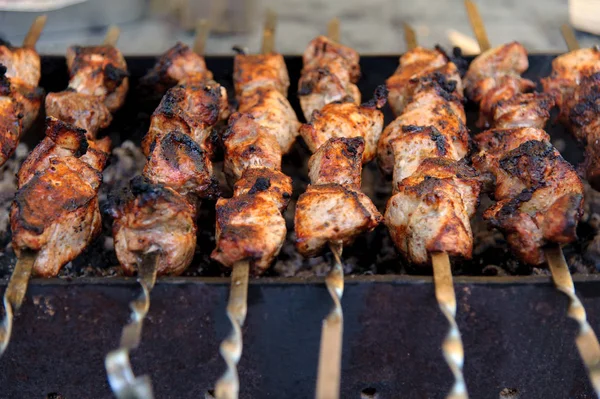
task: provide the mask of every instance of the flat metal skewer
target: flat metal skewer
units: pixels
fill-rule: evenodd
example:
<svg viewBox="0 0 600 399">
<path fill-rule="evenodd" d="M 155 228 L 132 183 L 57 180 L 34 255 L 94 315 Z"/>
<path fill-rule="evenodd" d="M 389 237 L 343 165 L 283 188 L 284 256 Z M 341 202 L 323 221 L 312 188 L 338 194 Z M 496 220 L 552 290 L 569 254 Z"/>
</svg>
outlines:
<svg viewBox="0 0 600 399">
<path fill-rule="evenodd" d="M 122 399 L 153 399 L 151 379 L 146 375 L 139 377 L 135 377 L 131 366 L 129 354 L 131 350 L 138 348 L 141 340 L 143 322 L 148 313 L 150 305 L 150 293 L 156 283 L 157 270 L 160 257 L 158 250 L 141 256 L 138 269 L 138 281 L 142 288 L 141 294 L 129 304 L 132 312 L 130 322 L 123 328 L 119 348 L 108 353 L 105 359 L 105 365 L 110 385 L 117 398 Z"/>
<path fill-rule="evenodd" d="M 343 313 L 341 304 L 341 300 L 344 290 L 344 272 L 341 258 L 343 249 L 342 242 L 331 242 L 329 246 L 333 254 L 334 262 L 332 267 L 325 280 L 326 285 L 334 305 L 332 310 L 323 321 L 320 348 L 316 393 L 316 399 L 335 399 L 339 398 L 340 392 L 341 366 L 343 335 Z"/>
<path fill-rule="evenodd" d="M 40 37 L 46 23 L 47 19 L 47 15 L 41 15 L 36 18 L 32 24 L 28 32 L 25 37 L 23 42 L 22 47 L 27 48 L 35 48 L 35 46 Z"/>
<path fill-rule="evenodd" d="M 32 272 L 38 253 L 33 251 L 24 250 L 18 259 L 3 297 L 4 315 L 0 328 L 0 357 L 4 354 L 10 341 L 12 331 L 14 314 L 21 306 L 24 299 Z"/>
<path fill-rule="evenodd" d="M 232 330 L 228 337 L 220 344 L 220 352 L 228 367 L 223 375 L 217 382 L 215 386 L 214 397 L 217 399 L 237 399 L 239 394 L 239 380 L 237 368 L 243 349 L 243 338 L 241 328 L 243 326 L 247 313 L 247 295 L 248 287 L 250 262 L 246 260 L 235 263 L 231 275 L 231 281 L 230 294 L 227 309 L 227 314 L 232 326 Z"/>
<path fill-rule="evenodd" d="M 442 348 L 445 359 L 454 376 L 454 383 L 451 391 L 447 396 L 448 399 L 467 399 L 468 395 L 462 370 L 464 359 L 464 351 L 460 332 L 455 319 L 457 306 L 449 257 L 447 253 L 438 252 L 431 254 L 436 298 L 442 312 L 446 317 L 450 325 L 450 328 L 442 344 Z"/>
<path fill-rule="evenodd" d="M 545 249 L 544 253 L 556 288 L 568 296 L 570 301 L 568 311 L 568 315 L 579 323 L 580 329 L 576 342 L 579 353 L 588 371 L 588 375 L 597 396 L 600 397 L 600 345 L 594 332 L 587 320 L 585 309 L 575 293 L 573 281 L 561 247 L 556 245 Z M 466 0 L 465 5 L 482 52 L 488 49 L 489 44 L 483 23 L 475 5 L 471 1 Z M 562 25 L 561 31 L 568 46 L 575 44 L 573 50 L 579 48 L 574 35 L 568 26 Z M 475 27 L 479 27 L 479 31 L 483 35 L 479 35 Z"/>
</svg>

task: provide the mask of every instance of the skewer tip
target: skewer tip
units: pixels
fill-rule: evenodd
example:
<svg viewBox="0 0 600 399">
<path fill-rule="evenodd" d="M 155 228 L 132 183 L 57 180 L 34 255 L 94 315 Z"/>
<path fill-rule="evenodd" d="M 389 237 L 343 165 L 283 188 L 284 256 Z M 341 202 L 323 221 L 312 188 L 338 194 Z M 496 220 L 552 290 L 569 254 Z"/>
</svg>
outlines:
<svg viewBox="0 0 600 399">
<path fill-rule="evenodd" d="M 275 31 L 276 27 L 277 15 L 273 10 L 267 9 L 265 23 L 263 31 L 261 54 L 268 54 L 274 51 L 275 47 Z"/>
<path fill-rule="evenodd" d="M 489 50 L 491 46 L 486 32 L 484 23 L 477 6 L 473 1 L 469 0 L 465 0 L 464 2 L 467 13 L 471 26 L 476 37 L 481 51 L 483 52 Z"/>
<path fill-rule="evenodd" d="M 329 39 L 334 40 L 332 41 L 339 42 L 340 40 L 340 21 L 338 17 L 334 17 L 329 21 L 328 26 L 328 35 Z"/>
<path fill-rule="evenodd" d="M 406 46 L 409 51 L 414 49 L 418 46 L 415 32 L 411 25 L 405 22 L 404 24 L 403 22 L 404 37 Z"/>
<path fill-rule="evenodd" d="M 566 44 L 569 51 L 572 51 L 580 49 L 580 46 L 576 37 L 575 33 L 573 29 L 569 24 L 565 23 L 560 28 L 562 36 Z"/>
<path fill-rule="evenodd" d="M 193 46 L 193 51 L 199 55 L 203 55 L 205 51 L 206 42 L 210 33 L 210 25 L 208 19 L 199 19 L 197 22 L 195 32 L 195 38 Z"/>
<path fill-rule="evenodd" d="M 35 19 L 30 28 L 24 39 L 23 43 L 23 47 L 28 48 L 35 48 L 36 44 L 40 37 L 46 23 L 47 19 L 47 15 L 40 15 Z"/>
<path fill-rule="evenodd" d="M 108 30 L 105 36 L 103 43 L 105 45 L 111 46 L 115 46 L 118 41 L 120 35 L 120 31 L 119 27 L 115 25 L 111 25 Z"/>
</svg>

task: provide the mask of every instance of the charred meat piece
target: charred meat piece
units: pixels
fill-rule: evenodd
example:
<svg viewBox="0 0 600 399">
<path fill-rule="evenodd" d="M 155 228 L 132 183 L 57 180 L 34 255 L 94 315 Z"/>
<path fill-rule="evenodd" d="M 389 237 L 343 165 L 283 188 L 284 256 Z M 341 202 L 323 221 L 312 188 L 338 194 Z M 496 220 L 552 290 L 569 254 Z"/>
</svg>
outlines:
<svg viewBox="0 0 600 399">
<path fill-rule="evenodd" d="M 341 241 L 345 245 L 351 244 L 357 236 L 374 229 L 381 222 L 381 215 L 367 196 L 361 192 L 350 187 L 337 184 L 327 184 L 323 185 L 310 185 L 297 201 L 295 217 L 296 247 L 300 254 L 307 257 L 314 256 L 321 252 L 329 242 Z"/>
<path fill-rule="evenodd" d="M 75 157 L 100 173 L 104 168 L 108 159 L 110 147 L 110 140 L 106 138 L 102 140 L 96 141 L 86 137 L 86 131 L 51 117 L 46 118 L 46 136 L 34 149 L 22 164 L 17 176 L 18 180 L 18 186 L 21 187 L 29 181 L 37 172 L 41 172 L 48 168 L 53 158 L 70 157 Z"/>
<path fill-rule="evenodd" d="M 212 80 L 213 76 L 211 72 L 207 69 L 204 58 L 196 53 L 185 44 L 179 42 L 160 57 L 154 67 L 141 79 L 141 83 L 146 86 L 152 88 L 154 92 L 162 96 L 166 91 L 174 86 L 183 82 L 192 79 L 198 82 Z"/>
<path fill-rule="evenodd" d="M 199 199 L 215 197 L 218 193 L 218 183 L 212 178 L 212 165 L 205 151 L 187 135 L 181 132 L 173 131 L 164 136 L 155 144 L 144 169 L 143 175 L 153 184 L 161 184 L 174 190 L 194 203 Z"/>
<path fill-rule="evenodd" d="M 217 245 L 211 256 L 215 260 L 227 267 L 231 267 L 237 262 L 244 260 L 251 260 L 252 274 L 260 274 L 264 272 L 278 254 L 285 240 L 286 232 L 285 220 L 281 212 L 286 207 L 292 192 L 291 179 L 276 171 L 261 168 L 247 170 L 235 187 L 235 197 L 228 199 L 221 198 L 217 202 L 216 237 Z"/>
<path fill-rule="evenodd" d="M 303 64 L 298 92 L 302 109 L 306 120 L 310 119 L 313 111 L 322 109 L 327 104 L 338 101 L 360 103 L 361 99 L 360 92 L 355 84 L 360 76 L 359 56 L 356 51 L 348 47 L 338 44 L 323 36 L 319 36 L 309 44 L 303 55 Z"/>
<path fill-rule="evenodd" d="M 174 87 L 167 92 L 152 115 L 150 127 L 142 142 L 142 149 L 145 155 L 149 155 L 155 141 L 169 132 L 174 131 L 182 132 L 188 135 L 204 150 L 212 156 L 215 144 L 210 136 L 215 125 L 228 116 L 228 107 L 226 89 L 215 83 L 191 83 L 193 84 L 179 85 Z"/>
<path fill-rule="evenodd" d="M 447 93 L 454 93 L 456 102 L 462 103 L 463 99 L 463 92 L 462 83 L 459 72 L 455 64 L 449 61 L 445 54 L 441 51 L 437 49 L 432 50 L 418 47 L 400 56 L 399 65 L 394 74 L 386 81 L 386 85 L 389 91 L 389 103 L 396 116 L 400 116 L 404 111 L 405 106 L 412 101 L 412 97 L 415 93 L 417 89 L 424 81 L 433 80 L 440 82 Z"/>
<path fill-rule="evenodd" d="M 3 90 L 1 87 L 2 82 L 0 81 L 0 139 L 0 166 L 4 164 L 13 154 L 19 142 L 22 130 L 22 112 L 23 108 L 10 94 L 10 90 Z"/>
<path fill-rule="evenodd" d="M 175 191 L 161 184 L 152 184 L 146 178 L 139 176 L 131 181 L 130 190 L 113 199 L 112 213 L 114 218 L 113 229 L 114 244 L 117 256 L 124 271 L 130 275 L 135 273 L 142 255 L 151 252 L 158 251 L 159 255 L 157 274 L 162 275 L 180 275 L 191 262 L 195 251 L 196 241 L 195 207 L 182 196 Z"/>
<path fill-rule="evenodd" d="M 277 53 L 270 53 L 268 54 L 255 54 L 251 55 L 245 54 L 237 54 L 234 59 L 234 70 L 233 77 L 236 96 L 240 98 L 245 92 L 252 91 L 258 88 L 269 89 L 274 89 L 280 92 L 286 99 L 290 82 L 287 69 L 283 56 Z"/>
<path fill-rule="evenodd" d="M 282 154 L 281 149 L 276 137 L 272 136 L 271 132 L 259 124 L 251 115 L 236 113 L 230 117 L 229 123 L 229 127 L 223 135 L 223 143 L 225 151 L 225 155 L 224 170 L 230 181 L 237 181 L 242 175 L 247 168 L 264 167 L 274 170 L 280 170 Z"/>
<path fill-rule="evenodd" d="M 484 52 L 473 60 L 464 78 L 465 91 L 470 99 L 480 104 L 480 117 L 477 123 L 478 127 L 487 127 L 493 124 L 494 106 L 502 100 L 508 100 L 518 94 L 533 90 L 535 83 L 520 76 L 529 67 L 526 49 L 519 42 L 512 42 L 507 44 L 493 48 Z"/>
<path fill-rule="evenodd" d="M 567 112 L 562 112 L 564 108 L 563 102 L 568 101 L 584 78 L 593 74 L 600 72 L 600 49 L 595 47 L 576 50 L 557 57 L 552 61 L 552 72 L 550 76 L 541 80 L 545 92 L 552 94 L 555 98 L 556 102 L 560 109 L 563 117 L 567 115 Z"/>
<path fill-rule="evenodd" d="M 473 238 L 469 219 L 474 215 L 478 202 L 480 187 L 475 171 L 461 162 L 440 158 L 430 158 L 421 162 L 416 171 L 401 182 L 396 192 L 389 200 L 385 215 L 385 221 L 396 247 L 412 262 L 418 264 L 428 264 L 430 252 L 445 252 L 452 256 L 459 256 L 469 260 L 472 254 Z"/>
<path fill-rule="evenodd" d="M 380 109 L 386 103 L 386 89 L 382 86 L 376 90 L 374 99 L 360 106 L 353 103 L 331 103 L 326 105 L 319 111 L 314 111 L 309 122 L 300 127 L 300 134 L 311 151 L 315 152 L 331 138 L 345 138 L 362 137 L 365 144 L 365 150 L 363 154 L 363 163 L 369 162 L 376 156 L 377 144 L 383 128 L 384 118 Z"/>
<path fill-rule="evenodd" d="M 294 111 L 287 99 L 281 92 L 271 87 L 258 87 L 252 90 L 247 90 L 238 96 L 239 107 L 238 110 L 240 113 L 247 114 L 253 117 L 256 122 L 269 131 L 269 134 L 276 137 L 283 154 L 289 152 L 297 137 L 300 124 Z"/>
<path fill-rule="evenodd" d="M 86 130 L 92 137 L 96 137 L 99 130 L 108 127 L 112 120 L 112 116 L 110 110 L 106 107 L 104 103 L 94 96 L 67 90 L 62 92 L 49 93 L 46 97 L 45 106 L 47 116 L 56 118 L 60 120 Z"/>
<path fill-rule="evenodd" d="M 576 239 L 576 227 L 583 211 L 583 186 L 572 166 L 563 159 L 558 152 L 547 140 L 543 131 L 517 129 L 494 133 L 484 132 L 482 139 L 476 138 L 483 153 L 474 159 L 474 163 L 481 171 L 493 173 L 497 183 L 494 197 L 498 202 L 484 213 L 484 218 L 490 220 L 492 225 L 502 230 L 516 255 L 522 260 L 530 264 L 542 264 L 545 260 L 542 247 L 549 243 L 569 243 Z M 542 136 L 541 140 L 526 140 L 531 136 Z M 512 136 L 521 136 L 512 140 Z"/>
<path fill-rule="evenodd" d="M 414 95 L 411 102 L 405 108 L 405 112 L 397 118 L 385 128 L 378 143 L 377 153 L 379 166 L 384 173 L 390 175 L 394 170 L 394 155 L 393 142 L 398 139 L 411 140 L 407 137 L 423 128 L 433 128 L 444 137 L 445 143 L 450 144 L 453 158 L 459 159 L 467 155 L 470 147 L 470 139 L 469 132 L 460 114 L 456 113 L 451 105 L 437 89 L 432 89 L 428 86 Z M 460 110 L 464 113 L 461 106 Z"/>
<path fill-rule="evenodd" d="M 128 88 L 128 75 L 126 62 L 121 52 L 115 47 L 107 45 L 99 46 L 72 46 L 67 49 L 66 59 L 70 74 L 69 88 L 79 93 L 98 97 L 106 106 L 113 113 L 123 105 Z"/>
<path fill-rule="evenodd" d="M 308 166 L 310 180 L 312 185 L 335 184 L 345 185 L 356 190 L 360 190 L 361 184 L 362 161 L 365 145 L 364 140 L 360 137 L 353 138 L 333 138 L 329 140 L 324 144 L 310 157 Z"/>
<path fill-rule="evenodd" d="M 34 88 L 38 86 L 41 76 L 41 62 L 39 54 L 33 48 L 25 48 L 13 47 L 5 44 L 0 46 L 0 62 L 6 69 L 6 75 L 14 83 L 18 85 L 22 85 Z"/>
<path fill-rule="evenodd" d="M 529 127 L 543 129 L 550 117 L 550 111 L 554 105 L 554 98 L 548 94 L 542 93 L 520 93 L 511 98 L 497 102 L 493 108 L 493 114 L 494 128 L 506 128 Z"/>
<path fill-rule="evenodd" d="M 99 233 L 101 229 L 101 218 L 97 196 L 102 174 L 79 159 L 68 156 L 50 159 L 48 167 L 35 173 L 33 177 L 20 187 L 16 195 L 11 211 L 11 227 L 13 235 L 13 247 L 18 256 L 23 249 L 39 251 L 34 266 L 34 275 L 49 277 L 56 276 L 62 267 L 80 254 Z"/>
</svg>

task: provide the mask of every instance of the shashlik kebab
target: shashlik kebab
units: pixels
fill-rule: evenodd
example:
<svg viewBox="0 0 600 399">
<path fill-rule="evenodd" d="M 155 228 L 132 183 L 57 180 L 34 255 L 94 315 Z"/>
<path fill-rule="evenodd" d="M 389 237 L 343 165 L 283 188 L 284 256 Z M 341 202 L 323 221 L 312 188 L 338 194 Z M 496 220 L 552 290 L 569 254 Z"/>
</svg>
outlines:
<svg viewBox="0 0 600 399">
<path fill-rule="evenodd" d="M 541 80 L 545 92 L 551 94 L 560 110 L 559 119 L 572 133 L 574 137 L 585 145 L 586 160 L 584 165 L 586 179 L 594 189 L 600 190 L 600 49 L 596 47 L 575 50 L 554 59 L 552 63 L 552 74 L 548 77 Z"/>
<path fill-rule="evenodd" d="M 398 70 L 387 80 L 390 102 L 397 117 L 384 131 L 378 145 L 378 159 L 381 170 L 386 174 L 393 174 L 393 194 L 386 206 L 385 222 L 396 248 L 412 263 L 423 265 L 432 262 L 436 296 L 440 308 L 449 321 L 450 328 L 442 346 L 445 359 L 454 376 L 454 383 L 448 398 L 468 398 L 462 370 L 464 355 L 460 333 L 455 319 L 456 305 L 449 256 L 471 259 L 473 240 L 470 220 L 477 208 L 481 186 L 476 172 L 464 160 L 470 148 L 470 137 L 465 124 L 462 83 L 456 65 L 438 48 L 432 50 L 416 47 L 411 49 L 400 58 Z M 412 29 L 405 25 L 411 43 L 417 45 Z"/>
<path fill-rule="evenodd" d="M 2 131 L 0 133 L 0 167 L 11 157 L 19 143 L 21 137 L 31 126 L 38 116 L 45 92 L 39 85 L 41 74 L 41 63 L 39 54 L 35 51 L 35 44 L 40 35 L 46 20 L 46 16 L 41 16 L 34 21 L 27 35 L 22 47 L 13 47 L 8 42 L 0 41 L 0 122 Z"/>
<path fill-rule="evenodd" d="M 237 368 L 243 349 L 241 328 L 246 317 L 248 276 L 261 274 L 269 267 L 279 252 L 285 240 L 287 230 L 283 213 L 291 198 L 292 190 L 292 179 L 281 172 L 281 156 L 290 149 L 296 137 L 299 124 L 296 116 L 287 99 L 289 80 L 284 58 L 273 50 L 274 44 L 275 14 L 269 11 L 263 34 L 262 54 L 252 55 L 240 52 L 235 56 L 233 77 L 236 99 L 239 105 L 238 111 L 230 117 L 228 130 L 223 134 L 222 140 L 225 152 L 224 171 L 234 190 L 233 197 L 218 199 L 216 206 L 216 247 L 211 254 L 212 258 L 231 270 L 231 285 L 227 314 L 232 324 L 231 334 L 221 343 L 220 352 L 227 365 L 227 370 L 216 383 L 213 396 L 218 399 L 238 398 L 239 384 Z"/>
<path fill-rule="evenodd" d="M 465 89 L 469 98 L 481 104 L 479 121 L 492 128 L 477 135 L 475 139 L 479 152 L 473 158 L 474 166 L 483 174 L 490 177 L 494 200 L 498 201 L 482 215 L 504 233 L 511 248 L 519 259 L 529 264 L 537 265 L 545 262 L 544 247 L 549 244 L 565 244 L 576 240 L 576 228 L 583 211 L 583 185 L 572 166 L 561 157 L 559 153 L 550 143 L 550 137 L 543 129 L 549 117 L 549 111 L 554 104 L 552 97 L 544 93 L 528 93 L 535 85 L 519 75 L 528 68 L 527 52 L 520 43 L 513 42 L 484 52 L 472 62 L 465 77 Z"/>
<path fill-rule="evenodd" d="M 528 66 L 527 53 L 521 45 L 514 43 L 491 49 L 476 5 L 470 0 L 465 0 L 469 19 L 477 35 L 482 54 L 472 62 L 471 84 L 466 85 L 469 94 L 477 94 L 483 99 L 489 91 L 489 100 L 502 91 L 503 84 L 513 94 L 500 99 L 496 104 L 500 117 L 492 107 L 494 114 L 492 122 L 502 118 L 503 99 L 510 107 L 508 122 L 517 121 L 517 127 L 512 129 L 491 129 L 481 134 L 477 139 L 480 151 L 475 160 L 497 179 L 494 195 L 498 202 L 484 214 L 503 231 L 512 247 L 523 261 L 535 264 L 547 260 L 556 288 L 569 297 L 568 315 L 579 323 L 579 332 L 575 340 L 580 355 L 588 371 L 588 375 L 596 393 L 600 396 L 600 377 L 597 366 L 600 362 L 600 346 L 594 331 L 587 320 L 585 309 L 575 292 L 574 284 L 560 245 L 575 240 L 577 224 L 582 214 L 583 196 L 583 184 L 573 169 L 549 142 L 549 136 L 541 129 L 547 117 L 548 96 L 522 93 L 530 85 L 519 76 Z M 519 246 L 528 247 L 533 254 L 524 253 Z M 562 100 L 550 97 L 549 102 Z"/>
<path fill-rule="evenodd" d="M 386 104 L 387 90 L 382 86 L 376 89 L 373 100 L 359 106 L 355 101 L 360 101 L 360 93 L 353 83 L 345 82 L 346 88 L 351 87 L 359 95 L 337 97 L 339 88 L 323 83 L 334 76 L 353 76 L 354 83 L 360 75 L 358 64 L 358 54 L 353 50 L 338 44 L 339 38 L 319 36 L 310 43 L 304 54 L 304 66 L 300 80 L 300 101 L 308 121 L 300 129 L 300 134 L 312 153 L 308 163 L 310 184 L 297 201 L 294 221 L 296 237 L 295 241 L 297 252 L 306 257 L 313 257 L 324 251 L 328 245 L 333 253 L 335 261 L 325 281 L 335 305 L 323 324 L 316 393 L 317 398 L 339 398 L 342 331 L 342 309 L 339 301 L 343 292 L 343 271 L 341 263 L 341 255 L 344 245 L 350 245 L 360 234 L 372 231 L 381 222 L 382 216 L 368 197 L 360 191 L 362 165 L 374 159 L 378 140 L 383 128 L 383 113 L 379 110 Z M 339 21 L 335 18 L 330 24 L 331 34 L 338 37 Z M 328 68 L 336 73 L 331 76 L 315 73 L 315 68 Z M 314 88 L 308 98 L 302 91 L 307 87 Z M 351 56 L 352 62 L 346 62 L 344 56 Z"/>
<path fill-rule="evenodd" d="M 5 294 L 5 318 L 0 330 L 0 352 L 4 351 L 9 341 L 12 328 L 12 309 L 21 306 L 31 273 L 45 277 L 56 276 L 64 265 L 78 256 L 101 231 L 101 215 L 97 197 L 102 178 L 101 172 L 107 163 L 110 139 L 95 140 L 95 133 L 100 129 L 98 119 L 90 118 L 82 109 L 82 105 L 66 100 L 61 100 L 58 93 L 52 106 L 47 107 L 47 126 L 45 139 L 32 151 L 24 162 L 18 174 L 18 188 L 10 213 L 13 247 L 18 259 Z M 107 104 L 110 109 L 115 110 L 122 104 L 127 88 L 126 67 L 123 57 L 114 45 L 118 37 L 118 28 L 109 29 L 109 34 L 103 46 L 82 47 L 74 46 L 68 50 L 67 61 L 70 77 L 68 94 L 80 95 L 92 104 Z M 67 113 L 71 108 L 74 114 Z M 88 79 L 86 73 L 92 74 Z"/>
</svg>

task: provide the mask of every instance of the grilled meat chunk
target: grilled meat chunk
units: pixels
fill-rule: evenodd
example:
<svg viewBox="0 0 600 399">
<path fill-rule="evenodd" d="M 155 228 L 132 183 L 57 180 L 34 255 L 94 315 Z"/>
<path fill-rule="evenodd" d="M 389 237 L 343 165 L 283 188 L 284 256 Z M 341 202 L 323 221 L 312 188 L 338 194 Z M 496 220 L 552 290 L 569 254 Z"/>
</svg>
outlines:
<svg viewBox="0 0 600 399">
<path fill-rule="evenodd" d="M 484 213 L 484 218 L 490 220 L 492 225 L 502 230 L 516 255 L 523 261 L 530 264 L 542 264 L 545 260 L 542 247 L 549 243 L 567 243 L 576 240 L 576 227 L 583 211 L 583 186 L 572 166 L 563 159 L 555 148 L 548 142 L 546 133 L 540 130 L 529 128 L 483 132 L 482 137 L 476 139 L 482 151 L 474 160 L 474 165 L 482 171 L 492 173 L 497 181 L 494 197 L 498 202 Z M 541 139 L 529 139 L 537 136 Z"/>
<path fill-rule="evenodd" d="M 33 88 L 38 86 L 41 76 L 41 62 L 39 54 L 32 48 L 22 48 L 5 45 L 0 45 L 0 64 L 6 68 L 6 76 L 12 80 L 15 84 L 27 86 Z"/>
<path fill-rule="evenodd" d="M 389 92 L 388 100 L 395 115 L 399 116 L 405 111 L 404 109 L 411 101 L 419 86 L 428 81 L 437 81 L 444 89 L 447 93 L 454 94 L 452 101 L 457 102 L 461 107 L 463 99 L 463 92 L 462 81 L 458 70 L 455 64 L 449 61 L 445 54 L 440 50 L 436 49 L 432 50 L 418 47 L 400 56 L 399 65 L 394 74 L 385 82 Z"/>
<path fill-rule="evenodd" d="M 124 57 L 117 48 L 107 45 L 99 46 L 72 46 L 67 49 L 66 59 L 70 74 L 69 88 L 82 94 L 99 97 L 110 111 L 114 112 L 123 105 L 129 85 L 127 67 Z"/>
<path fill-rule="evenodd" d="M 299 253 L 306 257 L 315 256 L 324 249 L 327 243 L 340 241 L 345 245 L 351 244 L 359 234 L 371 231 L 379 224 L 382 219 L 381 215 L 368 197 L 361 192 L 350 187 L 337 184 L 326 184 L 324 185 L 310 185 L 297 201 L 295 217 L 296 247 Z"/>
<path fill-rule="evenodd" d="M 277 53 L 270 53 L 268 54 L 255 54 L 251 55 L 245 54 L 237 54 L 234 59 L 234 70 L 233 77 L 236 96 L 238 97 L 249 91 L 253 91 L 258 88 L 269 89 L 274 89 L 280 92 L 286 99 L 290 82 L 288 73 L 284 59 L 282 55 Z"/>
<path fill-rule="evenodd" d="M 183 43 L 179 42 L 160 57 L 154 67 L 141 79 L 141 83 L 148 87 L 152 87 L 154 92 L 162 96 L 167 90 L 176 85 L 192 79 L 197 82 L 205 81 L 209 81 L 213 79 L 213 75 L 207 68 L 205 62 L 204 57 L 195 53 L 190 47 Z"/>
<path fill-rule="evenodd" d="M 240 113 L 247 114 L 253 117 L 256 122 L 269 131 L 269 134 L 276 138 L 281 148 L 282 154 L 289 152 L 297 137 L 300 124 L 294 111 L 287 99 L 281 92 L 272 87 L 256 87 L 258 88 L 245 90 L 242 94 L 238 95 L 239 106 L 238 110 Z"/>
<path fill-rule="evenodd" d="M 131 180 L 130 190 L 121 197 L 113 198 L 114 205 L 112 210 L 114 219 L 113 232 L 115 250 L 120 263 L 126 274 L 134 274 L 143 254 L 158 251 L 159 260 L 157 274 L 162 275 L 177 275 L 182 273 L 191 262 L 195 251 L 196 241 L 195 207 L 182 196 L 175 191 L 161 184 L 152 184 L 145 177 L 139 176 Z"/>
<path fill-rule="evenodd" d="M 313 185 L 334 184 L 345 185 L 355 190 L 360 190 L 361 184 L 362 161 L 365 145 L 365 141 L 360 137 L 353 138 L 333 138 L 329 140 L 318 149 L 310 158 L 308 164 L 310 181 Z"/>
<path fill-rule="evenodd" d="M 99 130 L 108 127 L 112 120 L 112 116 L 109 110 L 104 103 L 94 96 L 67 90 L 62 92 L 49 93 L 46 97 L 45 104 L 46 112 L 47 116 L 53 117 L 78 127 L 86 130 L 92 137 L 96 137 Z"/>
<path fill-rule="evenodd" d="M 56 276 L 62 267 L 80 254 L 101 231 L 101 218 L 97 196 L 101 180 L 101 174 L 81 160 L 74 157 L 51 158 L 46 169 L 36 172 L 32 178 L 18 189 L 11 211 L 11 227 L 13 234 L 13 247 L 18 256 L 23 249 L 39 251 L 33 268 L 35 275 L 46 277 Z"/>
<path fill-rule="evenodd" d="M 579 87 L 584 77 L 600 72 L 600 49 L 595 47 L 576 50 L 557 57 L 552 61 L 552 72 L 550 76 L 541 80 L 545 92 L 552 94 L 555 98 L 557 104 L 561 110 L 562 117 L 564 117 L 568 114 L 562 112 L 565 108 L 563 102 L 568 101 L 577 87 Z"/>
<path fill-rule="evenodd" d="M 271 135 L 271 132 L 259 124 L 251 115 L 236 113 L 230 117 L 228 130 L 224 133 L 222 138 L 225 151 L 225 155 L 224 170 L 230 181 L 237 181 L 241 176 L 245 169 L 256 167 L 264 167 L 276 170 L 281 170 L 281 161 L 282 155 L 281 148 L 275 137 Z"/>
<path fill-rule="evenodd" d="M 535 83 L 519 76 L 528 69 L 527 51 L 519 42 L 512 42 L 507 44 L 493 48 L 482 53 L 471 63 L 464 79 L 465 91 L 470 99 L 480 104 L 480 117 L 477 123 L 478 127 L 487 127 L 492 125 L 495 105 L 502 100 L 508 100 L 519 94 L 535 89 Z"/>
<path fill-rule="evenodd" d="M 304 52 L 303 59 L 304 64 L 301 74 L 298 93 L 305 118 L 309 121 L 313 111 L 322 109 L 327 104 L 338 101 L 360 103 L 361 99 L 359 88 L 355 85 L 360 76 L 359 56 L 356 51 L 348 47 L 338 44 L 323 36 L 319 36 L 312 41 Z"/>
<path fill-rule="evenodd" d="M 225 88 L 215 83 L 193 83 L 172 87 L 166 94 L 152 115 L 150 127 L 142 142 L 142 149 L 145 155 L 149 155 L 155 141 L 169 132 L 174 131 L 182 132 L 188 135 L 204 150 L 213 155 L 215 143 L 212 135 L 213 127 L 221 120 L 227 118 L 228 112 L 227 94 Z"/>
<path fill-rule="evenodd" d="M 394 144 L 395 140 L 410 141 L 414 134 L 423 131 L 436 132 L 434 136 L 430 136 L 431 141 L 436 137 L 445 139 L 440 142 L 440 152 L 446 151 L 455 161 L 467 155 L 470 147 L 470 139 L 468 130 L 461 118 L 442 97 L 428 90 L 415 94 L 414 100 L 405 107 L 405 112 L 385 128 L 378 143 L 377 153 L 379 166 L 384 173 L 388 175 L 395 171 L 394 154 Z M 411 173 L 407 171 L 404 176 Z M 415 157 L 410 155 L 408 159 Z M 414 166 L 418 166 L 417 160 Z M 445 150 L 441 149 L 450 146 Z M 406 153 L 411 152 L 407 149 Z"/>
<path fill-rule="evenodd" d="M 499 101 L 493 108 L 493 114 L 494 128 L 506 128 L 529 127 L 543 129 L 550 117 L 550 111 L 554 105 L 554 98 L 548 94 L 542 93 L 520 93 L 509 99 Z"/>
<path fill-rule="evenodd" d="M 212 198 L 218 194 L 218 182 L 212 178 L 212 165 L 206 152 L 186 134 L 174 131 L 162 137 L 155 145 L 145 166 L 143 174 L 153 184 L 161 184 L 170 188 L 189 199 L 191 203 L 195 203 L 197 199 Z"/>
<path fill-rule="evenodd" d="M 385 215 L 385 221 L 394 243 L 404 256 L 414 264 L 428 264 L 430 252 L 445 252 L 452 256 L 459 256 L 469 260 L 472 254 L 473 238 L 470 221 L 476 210 L 480 188 L 480 184 L 474 170 L 463 163 L 443 158 L 431 158 L 422 161 L 415 172 L 400 183 L 396 192 L 389 200 Z"/>
<path fill-rule="evenodd" d="M 252 274 L 260 274 L 264 272 L 278 254 L 285 240 L 286 232 L 285 220 L 280 212 L 286 207 L 292 192 L 291 179 L 279 172 L 262 168 L 258 169 L 248 169 L 234 187 L 235 197 L 227 199 L 222 198 L 217 201 L 216 236 L 217 245 L 211 256 L 215 260 L 228 267 L 232 267 L 236 263 L 243 260 L 250 260 Z"/>
<path fill-rule="evenodd" d="M 110 148 L 110 139 L 106 138 L 102 140 L 95 141 L 86 137 L 86 131 L 51 117 L 46 118 L 46 136 L 34 149 L 24 161 L 17 175 L 18 182 L 18 186 L 21 187 L 34 177 L 35 173 L 43 171 L 49 167 L 51 159 L 65 157 L 75 157 L 100 173 L 104 168 L 108 159 Z"/>
<path fill-rule="evenodd" d="M 377 144 L 383 128 L 384 119 L 383 114 L 379 109 L 385 105 L 387 92 L 381 85 L 376 91 L 374 99 L 360 106 L 353 103 L 331 103 L 326 105 L 319 111 L 314 111 L 309 122 L 301 126 L 300 134 L 311 151 L 315 152 L 331 138 L 345 138 L 362 137 L 365 144 L 365 150 L 363 154 L 363 163 L 368 163 L 376 156 Z"/>
<path fill-rule="evenodd" d="M 12 155 L 18 145 L 22 130 L 22 120 L 19 116 L 22 112 L 22 106 L 12 97 L 5 94 L 7 92 L 0 88 L 0 166 L 4 164 Z"/>
</svg>

